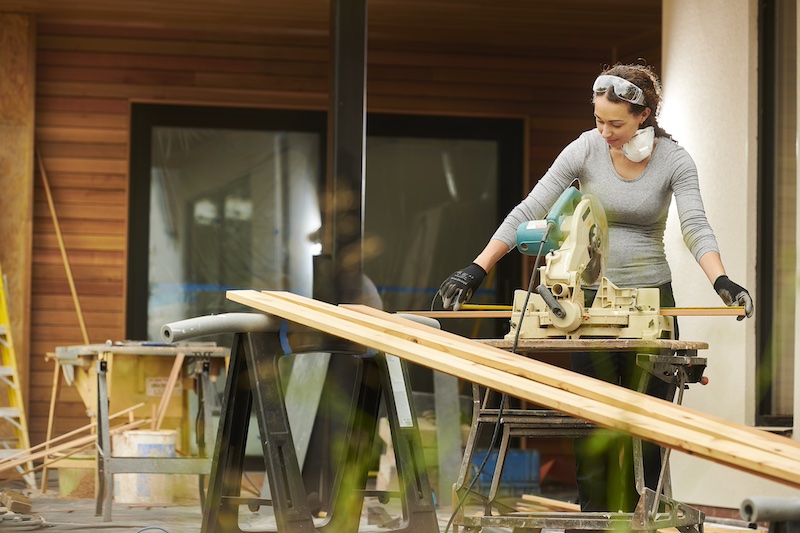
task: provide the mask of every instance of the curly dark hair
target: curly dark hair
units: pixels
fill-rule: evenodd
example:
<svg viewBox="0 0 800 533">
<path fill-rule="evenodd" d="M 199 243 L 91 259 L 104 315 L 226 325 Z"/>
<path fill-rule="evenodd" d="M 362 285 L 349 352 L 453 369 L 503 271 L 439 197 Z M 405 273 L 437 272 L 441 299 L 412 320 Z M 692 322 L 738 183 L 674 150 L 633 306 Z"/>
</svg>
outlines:
<svg viewBox="0 0 800 533">
<path fill-rule="evenodd" d="M 641 89 L 644 95 L 645 105 L 634 104 L 620 99 L 612 89 L 605 93 L 609 101 L 628 105 L 632 114 L 641 115 L 645 109 L 650 108 L 651 112 L 641 127 L 653 126 L 657 137 L 673 138 L 658 123 L 658 117 L 660 113 L 663 97 L 660 80 L 651 67 L 647 65 L 635 64 L 624 64 L 618 63 L 605 69 L 600 75 L 611 75 L 626 79 Z M 598 95 L 603 93 L 593 93 L 593 100 Z"/>
</svg>

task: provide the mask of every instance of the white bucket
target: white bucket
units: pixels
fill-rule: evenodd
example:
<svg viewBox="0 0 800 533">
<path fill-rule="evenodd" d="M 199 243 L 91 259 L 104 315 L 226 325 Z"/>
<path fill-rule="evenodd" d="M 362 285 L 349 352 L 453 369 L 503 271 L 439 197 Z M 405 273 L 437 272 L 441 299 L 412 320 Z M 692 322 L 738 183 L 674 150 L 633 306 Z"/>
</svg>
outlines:
<svg viewBox="0 0 800 533">
<path fill-rule="evenodd" d="M 168 474 L 114 474 L 114 501 L 121 503 L 171 503 L 173 499 L 172 475 Z M 178 433 L 174 430 L 131 430 L 112 436 L 113 457 L 175 457 L 175 449 Z"/>
</svg>

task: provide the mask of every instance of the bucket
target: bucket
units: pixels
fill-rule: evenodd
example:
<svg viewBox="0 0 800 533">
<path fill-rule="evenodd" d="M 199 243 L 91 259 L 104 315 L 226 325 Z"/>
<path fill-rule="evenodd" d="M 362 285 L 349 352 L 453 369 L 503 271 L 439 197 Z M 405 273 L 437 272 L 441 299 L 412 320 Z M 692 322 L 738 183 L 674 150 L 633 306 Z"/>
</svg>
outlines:
<svg viewBox="0 0 800 533">
<path fill-rule="evenodd" d="M 52 457 L 58 458 L 57 462 L 52 465 L 51 468 L 57 468 L 58 474 L 58 483 L 60 496 L 68 498 L 91 499 L 95 498 L 95 481 L 96 459 L 93 455 L 89 455 L 83 454 L 64 457 L 63 454 L 53 454 Z"/>
<path fill-rule="evenodd" d="M 114 474 L 114 501 L 121 503 L 171 503 L 173 499 L 172 475 L 168 474 Z M 154 458 L 175 457 L 177 434 L 175 430 L 131 430 L 112 436 L 113 457 L 150 457 Z"/>
</svg>

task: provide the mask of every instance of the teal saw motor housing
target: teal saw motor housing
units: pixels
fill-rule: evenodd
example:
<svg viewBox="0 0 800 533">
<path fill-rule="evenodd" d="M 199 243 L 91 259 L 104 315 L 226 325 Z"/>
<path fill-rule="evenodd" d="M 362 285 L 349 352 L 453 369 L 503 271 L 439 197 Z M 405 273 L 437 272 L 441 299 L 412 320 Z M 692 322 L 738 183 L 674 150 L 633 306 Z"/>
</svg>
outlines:
<svg viewBox="0 0 800 533">
<path fill-rule="evenodd" d="M 584 196 L 576 187 L 569 187 L 563 192 L 544 219 L 525 222 L 518 227 L 517 234 L 517 248 L 524 255 L 537 255 L 540 249 L 540 245 L 547 233 L 547 237 L 541 249 L 542 255 L 559 249 L 566 236 L 561 228 L 563 220 L 574 213 L 577 206 Z M 548 234 L 548 225 L 550 229 Z"/>
</svg>

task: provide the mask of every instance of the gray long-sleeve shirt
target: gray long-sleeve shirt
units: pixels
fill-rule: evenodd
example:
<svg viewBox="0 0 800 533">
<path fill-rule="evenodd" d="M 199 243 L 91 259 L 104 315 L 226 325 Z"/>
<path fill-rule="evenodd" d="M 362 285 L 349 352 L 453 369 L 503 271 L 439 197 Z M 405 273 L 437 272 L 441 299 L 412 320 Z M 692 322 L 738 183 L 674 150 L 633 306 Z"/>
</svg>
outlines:
<svg viewBox="0 0 800 533">
<path fill-rule="evenodd" d="M 614 168 L 608 146 L 597 130 L 593 129 L 582 134 L 562 151 L 550 168 L 524 200 L 511 211 L 492 237 L 505 243 L 512 249 L 516 244 L 516 231 L 521 223 L 532 220 L 542 219 L 560 195 L 575 179 L 579 179 L 581 190 L 596 197 L 604 207 L 609 227 L 609 256 L 607 262 L 606 277 L 619 287 L 654 287 L 671 281 L 671 271 L 666 259 L 663 238 L 670 204 L 674 194 L 682 231 L 686 245 L 698 261 L 706 252 L 719 251 L 716 239 L 706 217 L 699 187 L 697 169 L 688 152 L 672 140 L 660 136 L 645 171 L 634 180 L 623 179 Z"/>
</svg>

